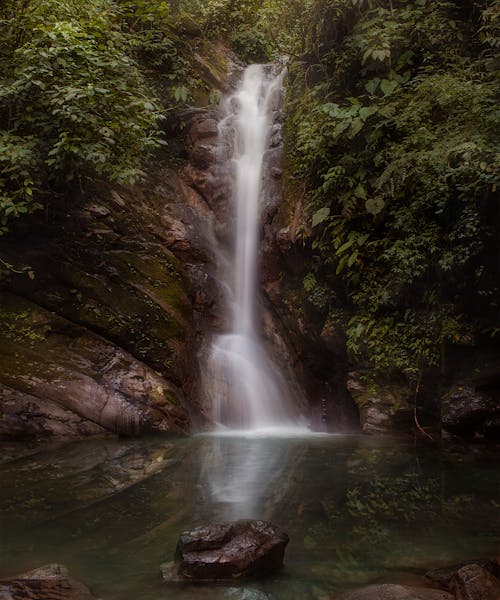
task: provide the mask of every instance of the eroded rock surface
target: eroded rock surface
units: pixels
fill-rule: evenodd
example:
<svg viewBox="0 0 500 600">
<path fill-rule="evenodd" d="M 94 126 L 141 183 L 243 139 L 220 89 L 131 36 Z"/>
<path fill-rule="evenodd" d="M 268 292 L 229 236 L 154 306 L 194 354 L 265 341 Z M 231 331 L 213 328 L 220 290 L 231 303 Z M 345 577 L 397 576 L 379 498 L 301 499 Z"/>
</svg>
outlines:
<svg viewBox="0 0 500 600">
<path fill-rule="evenodd" d="M 7 600 L 85 600 L 96 600 L 96 598 L 85 585 L 72 578 L 64 566 L 56 564 L 51 564 L 6 580 L 0 580 L 0 600 Z"/>
<path fill-rule="evenodd" d="M 181 402 L 183 393 L 160 375 L 125 351 L 86 329 L 19 297 L 5 293 L 0 295 L 2 310 L 0 321 L 0 360 L 2 367 L 0 374 L 0 436 L 5 438 L 24 435 L 41 436 L 80 437 L 108 432 L 131 435 L 155 431 L 178 433 L 188 430 L 188 415 Z"/>
<path fill-rule="evenodd" d="M 179 540 L 176 552 L 176 562 L 174 571 L 171 564 L 161 568 L 166 580 L 176 579 L 194 581 L 229 581 L 239 578 L 266 575 L 276 571 L 282 566 L 285 549 L 289 541 L 289 537 L 272 524 L 262 521 L 243 520 L 232 523 L 201 526 L 183 533 Z"/>
</svg>

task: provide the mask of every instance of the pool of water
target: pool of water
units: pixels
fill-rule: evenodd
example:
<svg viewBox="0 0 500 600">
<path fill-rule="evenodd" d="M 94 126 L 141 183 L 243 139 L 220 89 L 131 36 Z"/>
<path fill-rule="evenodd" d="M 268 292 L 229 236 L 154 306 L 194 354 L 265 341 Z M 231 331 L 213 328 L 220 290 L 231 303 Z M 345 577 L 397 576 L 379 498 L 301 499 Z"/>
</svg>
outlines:
<svg viewBox="0 0 500 600">
<path fill-rule="evenodd" d="M 0 448 L 0 577 L 9 576 L 51 562 L 63 563 L 104 600 L 223 599 L 227 590 L 220 587 L 174 587 L 163 584 L 158 565 L 172 559 L 179 532 L 207 521 L 221 521 L 247 517 L 271 520 L 291 535 L 283 571 L 274 577 L 249 584 L 252 588 L 271 593 L 276 600 L 315 600 L 335 591 L 377 581 L 398 581 L 432 567 L 497 554 L 500 536 L 498 518 L 500 503 L 497 464 L 493 450 L 416 447 L 400 441 L 354 436 L 317 435 L 197 436 L 185 439 L 99 440 L 54 447 L 19 458 L 26 446 Z"/>
</svg>

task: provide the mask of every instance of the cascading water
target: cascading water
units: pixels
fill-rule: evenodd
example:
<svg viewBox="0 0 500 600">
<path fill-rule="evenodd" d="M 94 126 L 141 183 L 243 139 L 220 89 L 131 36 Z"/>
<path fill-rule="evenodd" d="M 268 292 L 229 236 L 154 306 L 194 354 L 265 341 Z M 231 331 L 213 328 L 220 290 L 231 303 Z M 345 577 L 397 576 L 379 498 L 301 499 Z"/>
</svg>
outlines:
<svg viewBox="0 0 500 600">
<path fill-rule="evenodd" d="M 221 276 L 223 286 L 227 291 L 228 307 L 231 311 L 230 331 L 213 340 L 209 362 L 210 391 L 214 421 L 227 426 L 254 430 L 292 425 L 289 395 L 285 383 L 264 349 L 259 333 L 257 313 L 257 276 L 260 200 L 262 189 L 263 162 L 268 145 L 277 96 L 282 91 L 283 73 L 276 77 L 267 65 L 251 65 L 245 70 L 241 84 L 234 94 L 225 100 L 225 116 L 219 125 L 221 135 L 232 136 L 232 171 L 234 175 L 234 195 L 236 226 L 233 256 Z"/>
</svg>

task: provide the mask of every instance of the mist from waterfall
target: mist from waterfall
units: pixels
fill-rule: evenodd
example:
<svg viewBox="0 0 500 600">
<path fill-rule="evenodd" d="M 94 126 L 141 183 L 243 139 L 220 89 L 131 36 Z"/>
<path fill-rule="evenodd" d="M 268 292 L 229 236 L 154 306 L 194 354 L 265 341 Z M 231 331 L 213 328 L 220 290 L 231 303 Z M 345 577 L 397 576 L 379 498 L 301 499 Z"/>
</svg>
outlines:
<svg viewBox="0 0 500 600">
<path fill-rule="evenodd" d="M 209 390 L 215 422 L 232 428 L 251 430 L 294 426 L 289 392 L 283 378 L 267 354 L 259 334 L 258 301 L 258 251 L 261 199 L 263 184 L 263 167 L 273 122 L 282 92 L 284 72 L 275 76 L 270 65 L 251 65 L 245 69 L 241 83 L 235 93 L 225 99 L 223 106 L 225 114 L 219 126 L 221 136 L 229 136 L 232 141 L 231 171 L 234 181 L 235 236 L 233 253 L 220 276 L 222 285 L 227 291 L 227 308 L 230 312 L 230 327 L 228 332 L 218 336 L 213 341 L 209 359 Z"/>
</svg>

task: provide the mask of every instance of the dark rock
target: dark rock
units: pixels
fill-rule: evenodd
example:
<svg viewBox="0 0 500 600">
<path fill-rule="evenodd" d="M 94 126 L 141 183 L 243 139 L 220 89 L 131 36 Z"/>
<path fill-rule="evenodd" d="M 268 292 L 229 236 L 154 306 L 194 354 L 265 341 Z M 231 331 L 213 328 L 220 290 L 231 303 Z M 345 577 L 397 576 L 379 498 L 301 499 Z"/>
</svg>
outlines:
<svg viewBox="0 0 500 600">
<path fill-rule="evenodd" d="M 430 581 L 444 587 L 448 587 L 452 579 L 462 567 L 472 564 L 478 565 L 496 577 L 500 576 L 500 566 L 495 562 L 491 560 L 484 560 L 480 560 L 470 561 L 459 563 L 441 568 L 430 571 L 425 574 L 425 577 Z"/>
<path fill-rule="evenodd" d="M 224 599 L 231 600 L 271 600 L 274 598 L 269 594 L 265 593 L 261 591 L 247 588 L 229 588 L 224 594 Z"/>
<path fill-rule="evenodd" d="M 338 600 L 454 600 L 452 595 L 445 591 L 426 588 L 409 587 L 400 585 L 386 584 L 380 585 L 373 585 L 358 589 L 341 596 Z"/>
<path fill-rule="evenodd" d="M 449 587 L 455 596 L 456 600 L 500 600 L 500 580 L 498 579 L 485 569 L 476 564 L 471 564 L 463 567 L 455 574 L 450 583 Z"/>
<path fill-rule="evenodd" d="M 192 164 L 197 168 L 202 170 L 207 169 L 216 162 L 217 156 L 217 150 L 216 146 L 210 144 L 200 143 L 196 143 L 191 153 L 190 159 Z"/>
<path fill-rule="evenodd" d="M 493 441 L 500 439 L 500 415 L 496 415 L 486 419 L 484 422 L 483 431 L 485 439 Z"/>
<path fill-rule="evenodd" d="M 50 564 L 10 579 L 0 580 L 0 600 L 7 600 L 50 600 L 54 599 L 75 600 L 96 600 L 86 586 L 72 578 L 64 566 L 56 564 Z"/>
<path fill-rule="evenodd" d="M 225 581 L 252 576 L 262 576 L 278 570 L 282 566 L 285 549 L 289 540 L 288 536 L 273 525 L 262 521 L 242 520 L 232 523 L 202 526 L 182 534 L 177 545 L 176 556 L 177 563 L 173 571 L 171 563 L 162 567 L 164 578 L 170 581 L 174 578 L 193 581 Z"/>
<path fill-rule="evenodd" d="M 330 322 L 326 322 L 320 334 L 320 338 L 328 351 L 335 355 L 343 355 L 345 352 L 345 347 L 346 341 L 344 333 L 340 327 L 336 327 L 334 323 Z"/>
<path fill-rule="evenodd" d="M 500 401 L 496 398 L 478 390 L 472 385 L 457 385 L 442 398 L 442 412 L 441 416 L 443 429 L 451 434 L 468 437 L 483 436 L 489 431 L 490 437 L 495 429 L 495 418 L 500 416 Z"/>
<path fill-rule="evenodd" d="M 190 130 L 189 137 L 192 144 L 196 143 L 199 140 L 203 140 L 209 138 L 216 138 L 218 135 L 218 123 L 216 119 L 209 115 L 205 118 L 196 121 L 193 125 Z"/>
<path fill-rule="evenodd" d="M 89 205 L 88 210 L 93 215 L 99 218 L 104 218 L 110 215 L 110 210 L 104 206 L 100 205 L 93 204 Z"/>
<path fill-rule="evenodd" d="M 374 381 L 365 382 L 361 372 L 349 372 L 347 382 L 347 389 L 359 408 L 361 426 L 364 433 L 373 434 L 384 434 L 393 433 L 398 427 L 399 422 L 403 422 L 405 431 L 409 431 L 412 423 L 412 408 L 411 403 L 413 390 L 403 382 L 389 381 L 378 382 Z"/>
<path fill-rule="evenodd" d="M 276 233 L 276 241 L 279 248 L 282 253 L 286 253 L 288 251 L 292 248 L 293 242 L 290 227 L 282 228 Z"/>
</svg>

